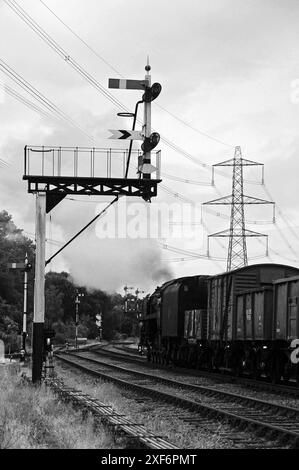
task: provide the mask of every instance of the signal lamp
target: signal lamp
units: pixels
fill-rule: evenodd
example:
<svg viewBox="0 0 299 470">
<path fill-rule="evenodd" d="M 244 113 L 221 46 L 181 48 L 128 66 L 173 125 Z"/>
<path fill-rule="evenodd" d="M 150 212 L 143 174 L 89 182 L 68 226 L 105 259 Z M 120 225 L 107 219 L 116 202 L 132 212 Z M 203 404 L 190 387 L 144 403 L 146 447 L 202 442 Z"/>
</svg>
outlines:
<svg viewBox="0 0 299 470">
<path fill-rule="evenodd" d="M 141 146 L 142 151 L 145 153 L 149 152 L 155 148 L 158 144 L 160 140 L 160 136 L 159 133 L 155 132 L 150 135 L 150 137 L 145 137 L 144 141 Z"/>
<path fill-rule="evenodd" d="M 161 92 L 162 88 L 161 84 L 156 82 L 151 87 L 147 87 L 145 88 L 145 92 L 142 97 L 142 100 L 145 102 L 150 102 L 154 100 L 158 97 Z"/>
</svg>

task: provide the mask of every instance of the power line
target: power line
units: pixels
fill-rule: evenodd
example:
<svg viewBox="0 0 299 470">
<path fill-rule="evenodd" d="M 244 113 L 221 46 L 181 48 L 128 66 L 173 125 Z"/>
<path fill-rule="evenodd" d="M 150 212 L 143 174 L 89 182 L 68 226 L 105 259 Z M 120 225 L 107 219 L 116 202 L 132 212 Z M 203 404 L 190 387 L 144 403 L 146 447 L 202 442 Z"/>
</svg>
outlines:
<svg viewBox="0 0 299 470">
<path fill-rule="evenodd" d="M 106 89 L 101 86 L 99 82 L 74 60 L 43 28 L 41 28 L 38 24 L 15 0 L 4 0 L 5 3 L 45 42 L 65 61 L 70 65 L 84 78 L 94 87 L 99 91 L 111 102 L 120 109 L 129 111 L 129 109 L 111 95 Z M 161 134 L 161 140 L 168 146 L 194 163 L 206 169 L 210 169 L 213 167 L 196 158 L 163 136 Z M 225 177 L 229 177 L 229 176 L 217 169 L 217 173 Z M 259 184 L 257 181 L 249 181 L 243 180 L 255 184 Z M 47 7 L 49 11 L 54 14 L 51 9 Z M 66 23 L 59 19 L 63 23 L 66 27 Z M 230 147 L 232 147 L 232 145 L 224 143 Z M 97 56 L 103 60 L 103 58 L 99 55 Z M 110 66 L 112 65 L 105 61 L 105 62 Z M 56 18 L 59 16 L 55 14 Z"/>
<path fill-rule="evenodd" d="M 113 104 L 119 109 L 124 110 L 129 112 L 130 110 L 112 95 L 90 74 L 71 57 L 43 28 L 22 8 L 18 4 L 15 0 L 3 0 L 17 15 L 21 19 L 50 47 L 69 65 L 82 76 L 85 80 L 102 94 Z M 194 163 L 208 170 L 212 168 L 212 166 L 205 163 L 184 150 L 162 135 L 160 135 L 160 140 L 169 147 Z M 229 176 L 217 169 L 217 173 L 225 177 Z M 139 124 L 143 122 L 138 119 Z"/>
<path fill-rule="evenodd" d="M 43 0 L 39 0 L 47 10 L 62 24 L 83 44 L 99 59 L 103 62 L 120 76 L 120 77 L 125 78 L 118 69 L 117 69 L 101 55 L 76 32 L 51 9 Z M 171 116 L 179 122 L 201 135 L 210 139 L 218 143 L 225 145 L 225 146 L 234 148 L 234 146 L 223 141 L 205 132 L 200 130 L 168 110 L 164 107 L 157 103 L 153 103 L 158 107 Z"/>
<path fill-rule="evenodd" d="M 84 45 L 99 59 L 115 72 L 122 78 L 126 77 L 114 66 L 101 55 L 89 44 L 72 28 L 55 13 L 43 0 L 39 0 L 47 10 Z M 154 101 L 154 105 L 158 107 L 171 116 L 179 122 L 201 135 L 206 137 L 214 141 L 230 148 L 235 148 L 235 145 L 233 145 L 215 137 L 208 133 L 198 129 L 183 119 L 167 109 L 160 104 Z M 244 180 L 246 183 L 259 185 L 263 184 L 261 182 L 254 180 Z M 182 150 L 178 146 L 175 150 L 181 153 Z M 223 172 L 221 176 L 225 176 Z M 196 183 L 190 183 L 191 184 L 198 184 Z M 162 141 L 164 138 L 162 136 Z M 221 172 L 218 173 L 221 174 Z"/>
<path fill-rule="evenodd" d="M 160 188 L 164 191 L 166 192 L 173 197 L 185 202 L 186 202 L 195 206 L 196 204 L 193 200 L 189 199 L 177 192 L 172 191 L 171 189 L 164 185 L 160 184 Z M 221 248 L 224 249 L 225 249 L 224 245 L 221 242 L 217 237 L 216 240 L 216 241 Z M 206 229 L 207 233 L 208 233 L 207 225 L 202 222 L 202 226 Z M 211 257 L 207 255 L 207 258 L 212 260 L 212 258 Z"/>
<path fill-rule="evenodd" d="M 11 165 L 9 163 L 4 160 L 5 159 L 0 158 L 0 165 L 3 167 L 7 168 Z"/>
<path fill-rule="evenodd" d="M 55 240 L 49 237 L 45 239 L 46 243 L 52 244 L 58 246 L 62 246 L 63 244 L 63 242 L 61 241 Z M 35 234 L 24 230 L 21 231 L 24 233 L 28 238 L 28 236 L 33 240 L 35 240 Z"/>
<path fill-rule="evenodd" d="M 110 102 L 123 111 L 131 112 L 130 110 L 118 100 L 109 92 L 90 74 L 64 50 L 62 46 L 56 41 L 20 6 L 18 4 L 15 0 L 3 0 L 30 28 L 68 64 L 76 71 L 91 85 L 107 98 Z M 162 135 L 160 133 L 160 139 L 163 143 L 176 152 L 182 155 L 197 165 L 208 170 L 212 169 L 211 165 L 207 164 L 184 150 Z M 224 177 L 229 178 L 227 174 L 217 169 L 215 172 Z M 138 122 L 142 124 L 141 120 L 137 119 Z"/>
<path fill-rule="evenodd" d="M 296 256 L 296 258 L 291 258 L 284 256 L 283 256 L 273 249 L 272 248 L 268 248 L 270 249 L 268 250 L 277 256 L 284 259 L 285 260 L 290 261 L 294 263 L 297 263 L 297 265 L 299 260 Z"/>
<path fill-rule="evenodd" d="M 183 262 L 194 261 L 197 259 L 195 258 L 189 257 L 191 258 L 185 257 L 186 258 L 182 257 L 178 257 L 180 258 L 166 258 L 161 260 L 161 261 L 165 261 L 170 263 L 179 262 Z"/>
<path fill-rule="evenodd" d="M 40 1 L 47 10 L 54 16 L 55 16 L 58 21 L 62 24 L 82 43 L 96 56 L 109 67 L 114 71 L 121 77 L 124 78 L 124 76 L 110 63 L 91 46 L 77 33 L 67 24 L 42 0 L 40 0 Z"/>
<path fill-rule="evenodd" d="M 166 178 L 174 181 L 182 182 L 188 184 L 203 186 L 213 186 L 211 182 L 204 181 L 192 180 L 180 177 L 173 175 L 167 174 L 169 173 L 161 172 L 162 176 Z"/>
<path fill-rule="evenodd" d="M 0 82 L 0 87 L 8 94 L 16 100 L 23 104 L 30 109 L 43 116 L 49 118 L 53 119 L 53 115 L 52 115 L 48 113 L 44 110 L 33 103 L 32 101 L 28 100 L 21 95 L 12 88 L 7 85 Z"/>
<path fill-rule="evenodd" d="M 162 249 L 174 252 L 174 253 L 186 255 L 190 257 L 190 258 L 205 259 L 209 260 L 226 261 L 226 257 L 221 257 L 211 256 L 204 254 L 202 254 L 188 250 L 178 248 L 168 244 L 169 243 L 163 243 L 159 242 L 158 244 L 160 245 Z M 266 257 L 263 255 L 254 255 L 256 256 L 251 256 L 250 260 L 251 259 L 258 259 Z"/>
<path fill-rule="evenodd" d="M 165 185 L 164 184 L 160 184 L 160 186 L 159 186 L 163 191 L 167 193 L 173 197 L 185 202 L 190 203 L 188 204 L 196 205 L 196 203 L 192 200 L 186 197 L 179 193 L 172 190 Z"/>
<path fill-rule="evenodd" d="M 259 220 L 247 219 L 246 217 L 246 222 L 247 224 L 256 225 L 271 225 L 276 223 L 272 220 Z M 228 214 L 224 214 L 218 211 L 215 211 L 211 209 L 208 209 L 207 206 L 203 206 L 205 211 L 217 217 L 225 219 L 230 219 L 230 217 Z"/>
<path fill-rule="evenodd" d="M 196 128 L 192 125 L 168 110 L 164 107 L 157 103 L 155 103 L 157 107 L 158 107 L 171 116 L 179 122 L 199 134 L 209 139 L 228 147 L 233 148 L 234 148 L 234 146 L 223 141 L 215 137 L 214 137 L 207 133 Z"/>
<path fill-rule="evenodd" d="M 166 249 L 169 249 L 177 253 L 195 257 L 203 259 L 205 259 L 213 261 L 222 261 L 227 259 L 225 258 L 213 257 L 208 254 L 206 255 L 200 255 L 193 252 L 188 251 L 179 249 L 174 247 L 170 247 L 170 249 L 168 244 Z M 177 192 L 172 191 L 171 189 L 164 185 L 160 185 L 161 189 L 163 190 L 172 196 L 172 197 L 177 198 L 185 202 L 195 205 L 194 201 L 184 196 Z M 215 240 L 221 248 L 225 250 L 225 247 L 217 237 Z M 259 256 L 255 257 L 251 257 L 249 258 L 250 260 L 263 258 L 265 256 Z M 208 233 L 208 228 L 206 224 L 202 221 L 202 225 Z"/>
<path fill-rule="evenodd" d="M 279 206 L 276 203 L 277 210 L 279 214 L 282 219 L 286 224 L 288 228 L 296 239 L 299 240 L 299 236 L 298 235 L 290 224 L 287 218 L 283 213 Z M 263 185 L 264 190 L 265 192 L 268 196 L 269 197 L 273 199 L 268 188 L 267 189 L 266 185 Z"/>
<path fill-rule="evenodd" d="M 13 81 L 19 86 L 23 89 L 41 104 L 49 111 L 53 113 L 61 119 L 65 121 L 70 125 L 76 128 L 87 137 L 94 142 L 94 138 L 90 135 L 79 125 L 44 95 L 40 92 L 27 81 L 11 67 L 2 59 L 0 59 L 0 70 Z"/>
<path fill-rule="evenodd" d="M 13 0 L 4 0 L 7 5 L 24 21 L 54 50 L 79 73 L 93 86 L 101 91 L 108 100 L 118 107 L 124 109 L 128 109 L 123 106 L 121 102 L 117 100 L 109 93 L 89 74 L 75 61 L 60 47 L 58 43 L 53 40 L 42 28 L 38 26 L 36 22 Z M 211 168 L 211 166 L 199 160 L 170 141 L 162 136 L 161 140 L 172 149 L 179 153 L 180 153 L 193 162 L 207 169 Z M 211 135 L 206 134 L 206 136 L 225 144 L 231 146 L 223 142 L 218 139 L 214 139 Z M 227 177 L 228 176 L 218 170 L 217 172 Z M 185 125 L 187 123 L 181 119 L 181 120 Z M 260 184 L 257 182 L 250 182 L 256 184 Z"/>
<path fill-rule="evenodd" d="M 290 251 L 294 256 L 298 256 L 297 255 L 295 251 L 284 234 L 283 233 L 281 229 L 278 225 L 279 224 L 275 223 L 276 229 L 283 240 Z"/>
<path fill-rule="evenodd" d="M 120 109 L 122 109 L 125 107 L 116 99 L 93 77 L 71 57 L 69 53 L 44 30 L 15 0 L 3 0 L 17 15 L 21 19 L 56 53 L 69 65 L 75 70 L 87 81 L 95 88 L 99 91 L 111 102 Z"/>
<path fill-rule="evenodd" d="M 162 249 L 170 251 L 179 254 L 186 255 L 192 258 L 201 259 L 208 259 L 221 261 L 225 260 L 225 258 L 217 257 L 211 257 L 205 254 L 202 254 L 188 250 L 178 248 L 168 244 L 159 242 L 158 244 L 159 244 Z"/>
</svg>

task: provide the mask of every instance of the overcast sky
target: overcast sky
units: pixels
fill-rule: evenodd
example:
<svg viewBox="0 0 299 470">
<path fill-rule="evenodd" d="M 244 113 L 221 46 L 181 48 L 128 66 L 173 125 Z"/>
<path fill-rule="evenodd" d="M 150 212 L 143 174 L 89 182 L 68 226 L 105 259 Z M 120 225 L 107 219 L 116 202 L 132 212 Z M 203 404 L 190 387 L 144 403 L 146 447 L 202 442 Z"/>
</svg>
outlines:
<svg viewBox="0 0 299 470">
<path fill-rule="evenodd" d="M 152 126 L 163 136 L 200 161 L 210 165 L 234 157 L 234 146 L 241 145 L 243 157 L 264 163 L 266 188 L 252 184 L 245 184 L 245 194 L 268 199 L 272 196 L 277 204 L 277 225 L 248 225 L 249 229 L 269 234 L 270 258 L 254 258 L 263 254 L 265 245 L 257 242 L 247 244 L 252 262 L 281 262 L 297 265 L 299 256 L 298 154 L 299 76 L 298 52 L 299 36 L 299 3 L 295 0 L 153 0 L 149 2 L 142 0 L 59 0 L 18 0 L 19 4 L 82 66 L 108 90 L 108 77 L 143 78 L 147 54 L 150 58 L 152 80 L 161 82 L 163 89 L 152 109 Z M 0 0 L 0 58 L 58 106 L 88 133 L 93 135 L 99 147 L 111 147 L 108 129 L 129 128 L 131 122 L 115 116 L 119 110 L 100 93 L 92 87 L 38 37 L 4 2 Z M 165 277 L 219 272 L 225 269 L 226 248 L 220 248 L 216 241 L 211 242 L 210 254 L 223 260 L 206 260 L 177 261 L 178 255 L 162 249 L 156 241 L 98 240 L 93 227 L 50 265 L 52 270 L 68 269 L 78 281 L 94 287 L 118 289 L 127 282 L 147 290 Z M 0 157 L 10 163 L 10 168 L 0 167 L 1 207 L 11 213 L 16 223 L 28 233 L 34 233 L 34 196 L 28 193 L 23 180 L 23 149 L 25 145 L 55 145 L 90 146 L 91 142 L 76 129 L 60 121 L 41 116 L 6 94 L 0 105 Z M 94 216 L 97 205 L 92 201 L 88 203 L 66 200 L 53 210 L 48 226 L 48 237 L 60 241 L 66 240 Z M 188 179 L 210 182 L 211 172 L 161 143 L 163 172 Z M 216 175 L 216 189 L 163 179 L 163 185 L 198 203 L 231 193 L 231 178 Z M 197 235 L 192 239 L 170 239 L 163 242 L 181 249 L 206 254 L 206 231 L 197 225 Z M 209 234 L 228 228 L 230 220 L 205 213 L 204 220 Z M 140 96 L 138 91 L 110 90 L 111 94 L 132 110 Z M 94 49 L 103 60 L 96 56 L 54 17 L 44 3 Z M 247 212 L 248 220 L 271 220 L 271 208 L 259 210 Z M 34 100 L 5 75 L 0 69 L 0 82 L 10 86 L 28 99 Z M 160 189 L 156 202 L 180 202 Z M 247 180 L 257 179 L 258 173 L 245 170 Z M 48 254 L 53 253 L 58 246 L 48 244 Z M 221 213 L 229 216 L 228 208 L 221 208 Z M 204 136 L 203 132 L 223 143 Z M 192 126 L 185 126 L 179 119 Z"/>
</svg>

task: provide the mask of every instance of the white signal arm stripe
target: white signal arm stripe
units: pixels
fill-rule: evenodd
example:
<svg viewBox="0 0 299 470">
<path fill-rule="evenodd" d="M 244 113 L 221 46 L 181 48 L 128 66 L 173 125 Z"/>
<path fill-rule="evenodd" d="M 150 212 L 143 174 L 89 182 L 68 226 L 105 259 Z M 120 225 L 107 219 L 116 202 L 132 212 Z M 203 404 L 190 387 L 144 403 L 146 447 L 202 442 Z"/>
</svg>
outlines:
<svg viewBox="0 0 299 470">
<path fill-rule="evenodd" d="M 127 81 L 126 79 L 120 79 L 119 82 L 119 88 L 122 89 L 126 89 L 126 85 Z"/>
</svg>

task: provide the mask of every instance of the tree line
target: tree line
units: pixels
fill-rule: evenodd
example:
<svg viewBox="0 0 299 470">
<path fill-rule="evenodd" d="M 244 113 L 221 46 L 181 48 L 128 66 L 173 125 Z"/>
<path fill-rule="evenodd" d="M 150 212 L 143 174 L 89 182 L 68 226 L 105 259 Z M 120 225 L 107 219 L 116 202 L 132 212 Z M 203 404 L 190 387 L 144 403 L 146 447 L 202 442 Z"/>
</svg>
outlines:
<svg viewBox="0 0 299 470">
<path fill-rule="evenodd" d="M 45 327 L 55 330 L 54 342 L 61 344 L 68 340 L 72 340 L 75 335 L 75 300 L 77 288 L 84 296 L 80 298 L 79 313 L 80 320 L 79 325 L 79 337 L 85 337 L 91 339 L 98 337 L 99 331 L 96 322 L 96 315 L 102 313 L 103 338 L 108 340 L 117 337 L 121 334 L 129 336 L 136 331 L 136 322 L 133 314 L 125 315 L 123 310 L 124 300 L 123 296 L 117 293 L 106 293 L 100 289 L 89 289 L 85 286 L 76 285 L 70 274 L 66 272 L 55 272 L 51 271 L 46 274 L 45 283 Z M 32 331 L 34 276 L 35 246 L 32 240 L 23 234 L 23 230 L 16 227 L 11 215 L 3 209 L 0 213 L 0 338 L 5 342 L 6 352 L 19 351 L 21 342 L 20 335 L 22 330 L 24 275 L 22 270 L 9 268 L 9 264 L 24 262 L 26 252 L 32 268 L 28 274 L 28 314 L 27 318 L 28 332 L 28 343 L 30 344 Z"/>
</svg>

